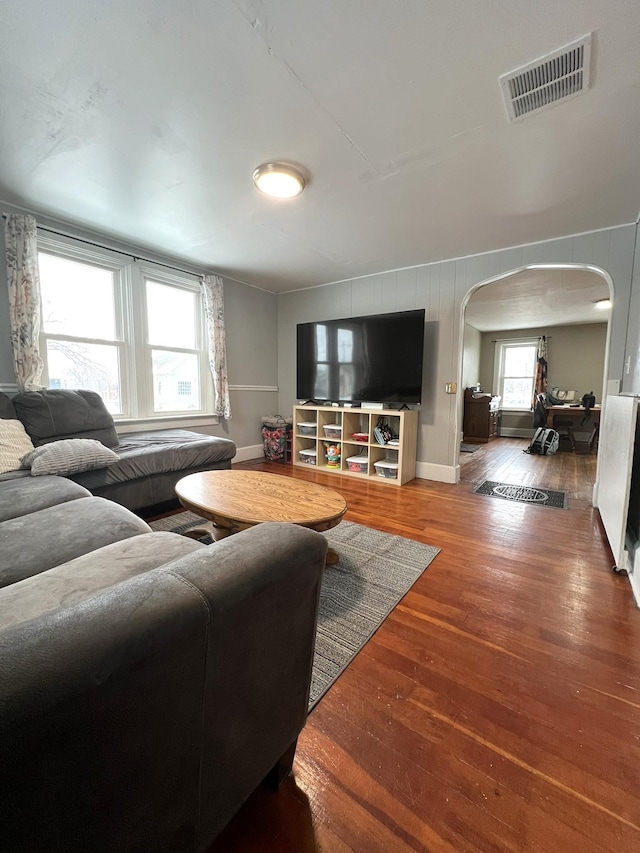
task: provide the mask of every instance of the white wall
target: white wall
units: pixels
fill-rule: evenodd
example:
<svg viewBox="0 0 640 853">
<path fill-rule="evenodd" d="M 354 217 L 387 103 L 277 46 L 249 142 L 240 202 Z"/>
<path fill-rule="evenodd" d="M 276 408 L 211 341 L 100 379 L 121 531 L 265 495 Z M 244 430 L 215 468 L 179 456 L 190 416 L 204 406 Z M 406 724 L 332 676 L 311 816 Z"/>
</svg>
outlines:
<svg viewBox="0 0 640 853">
<path fill-rule="evenodd" d="M 461 421 L 462 367 L 461 359 L 463 326 L 462 307 L 467 296 L 478 284 L 534 264 L 587 264 L 606 271 L 613 281 L 614 295 L 608 377 L 622 380 L 632 275 L 636 226 L 630 225 L 560 239 L 336 283 L 292 293 L 280 294 L 278 298 L 278 352 L 279 406 L 281 411 L 290 411 L 295 399 L 295 337 L 296 323 L 425 307 L 426 311 L 426 353 L 422 405 L 419 418 L 418 475 L 454 483 L 458 475 L 456 464 L 459 425 Z M 459 382 L 459 395 L 445 394 L 445 382 Z"/>
<path fill-rule="evenodd" d="M 462 383 L 461 394 L 467 388 L 475 386 L 477 383 L 482 382 L 480 365 L 481 359 L 482 339 L 482 335 L 479 331 L 466 322 L 464 328 L 463 353 L 462 376 Z"/>
<path fill-rule="evenodd" d="M 629 313 L 629 322 L 625 350 L 625 373 L 622 392 L 626 394 L 640 394 L 640 226 L 638 226 L 638 236 L 636 242 L 632 286 L 632 292 Z"/>
</svg>

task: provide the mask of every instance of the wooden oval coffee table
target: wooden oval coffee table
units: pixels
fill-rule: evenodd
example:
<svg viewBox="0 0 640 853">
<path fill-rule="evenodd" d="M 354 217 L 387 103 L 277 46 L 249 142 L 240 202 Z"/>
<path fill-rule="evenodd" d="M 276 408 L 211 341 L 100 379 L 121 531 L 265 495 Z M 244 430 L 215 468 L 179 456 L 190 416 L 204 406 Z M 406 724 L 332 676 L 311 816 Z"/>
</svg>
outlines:
<svg viewBox="0 0 640 853">
<path fill-rule="evenodd" d="M 339 524 L 347 509 L 347 503 L 340 494 L 332 489 L 302 480 L 261 472 L 223 470 L 194 473 L 177 482 L 176 493 L 182 506 L 211 522 L 186 533 L 195 538 L 207 533 L 217 540 L 260 523 L 272 521 L 292 523 L 322 532 Z M 327 564 L 337 563 L 337 554 L 329 549 Z"/>
</svg>

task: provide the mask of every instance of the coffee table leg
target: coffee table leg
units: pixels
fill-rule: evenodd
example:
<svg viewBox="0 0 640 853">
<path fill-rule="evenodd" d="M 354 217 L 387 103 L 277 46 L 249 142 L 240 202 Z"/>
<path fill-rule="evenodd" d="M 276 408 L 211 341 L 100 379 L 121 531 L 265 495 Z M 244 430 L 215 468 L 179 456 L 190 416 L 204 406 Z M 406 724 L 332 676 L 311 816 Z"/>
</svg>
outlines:
<svg viewBox="0 0 640 853">
<path fill-rule="evenodd" d="M 326 560 L 324 565 L 336 565 L 339 561 L 339 556 L 336 551 L 331 548 L 329 548 L 327 552 Z"/>
<path fill-rule="evenodd" d="M 209 521 L 203 521 L 201 525 L 187 530 L 183 535 L 189 538 L 199 539 L 200 538 L 207 535 L 211 537 L 214 541 L 218 541 L 232 534 L 234 530 L 230 528 L 221 527 L 216 525 Z"/>
</svg>

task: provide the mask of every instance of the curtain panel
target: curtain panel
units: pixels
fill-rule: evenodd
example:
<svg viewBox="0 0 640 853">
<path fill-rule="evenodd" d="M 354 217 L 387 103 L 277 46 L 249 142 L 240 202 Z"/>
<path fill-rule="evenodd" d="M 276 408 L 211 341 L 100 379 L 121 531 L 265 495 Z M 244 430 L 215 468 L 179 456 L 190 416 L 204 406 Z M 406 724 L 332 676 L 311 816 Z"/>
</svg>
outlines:
<svg viewBox="0 0 640 853">
<path fill-rule="evenodd" d="M 534 388 L 534 395 L 531 408 L 535 409 L 536 399 L 539 394 L 546 393 L 547 389 L 548 358 L 547 343 L 546 336 L 542 336 L 538 339 L 537 356 L 537 361 Z"/>
<path fill-rule="evenodd" d="M 19 391 L 36 390 L 43 387 L 40 383 L 43 367 L 43 361 L 39 352 L 39 340 L 41 320 L 41 304 L 37 244 L 37 229 L 35 217 L 28 215 L 12 214 L 7 217 L 5 225 L 6 260 L 9 303 L 10 332 L 16 381 Z"/>
<path fill-rule="evenodd" d="M 214 405 L 214 414 L 225 419 L 231 419 L 231 414 L 226 359 L 226 348 L 224 319 L 223 279 L 217 275 L 204 275 L 201 279 L 207 321 L 209 341 L 209 363 L 213 379 L 215 400 Z"/>
</svg>

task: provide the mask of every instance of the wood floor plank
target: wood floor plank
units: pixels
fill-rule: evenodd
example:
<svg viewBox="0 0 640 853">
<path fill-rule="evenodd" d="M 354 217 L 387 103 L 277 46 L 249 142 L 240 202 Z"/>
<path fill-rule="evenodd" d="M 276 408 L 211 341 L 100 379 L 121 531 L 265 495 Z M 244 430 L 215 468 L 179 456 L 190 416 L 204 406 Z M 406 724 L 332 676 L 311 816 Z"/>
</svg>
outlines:
<svg viewBox="0 0 640 853">
<path fill-rule="evenodd" d="M 461 454 L 461 482 L 455 485 L 415 480 L 400 488 L 335 476 L 322 471 L 260 461 L 236 465 L 318 483 L 340 491 L 349 506 L 345 519 L 440 547 L 440 554 L 314 710 L 299 740 L 293 778 L 277 796 L 256 792 L 215 843 L 209 853 L 279 853 L 409 851 L 436 853 L 595 853 L 640 850 L 640 617 L 627 580 L 612 573 L 613 559 L 591 500 L 596 464 L 595 454 L 558 453 L 554 458 L 524 454 L 525 440 L 500 438 L 470 454 Z M 473 493 L 484 479 L 565 491 L 566 509 L 525 505 Z"/>
</svg>

